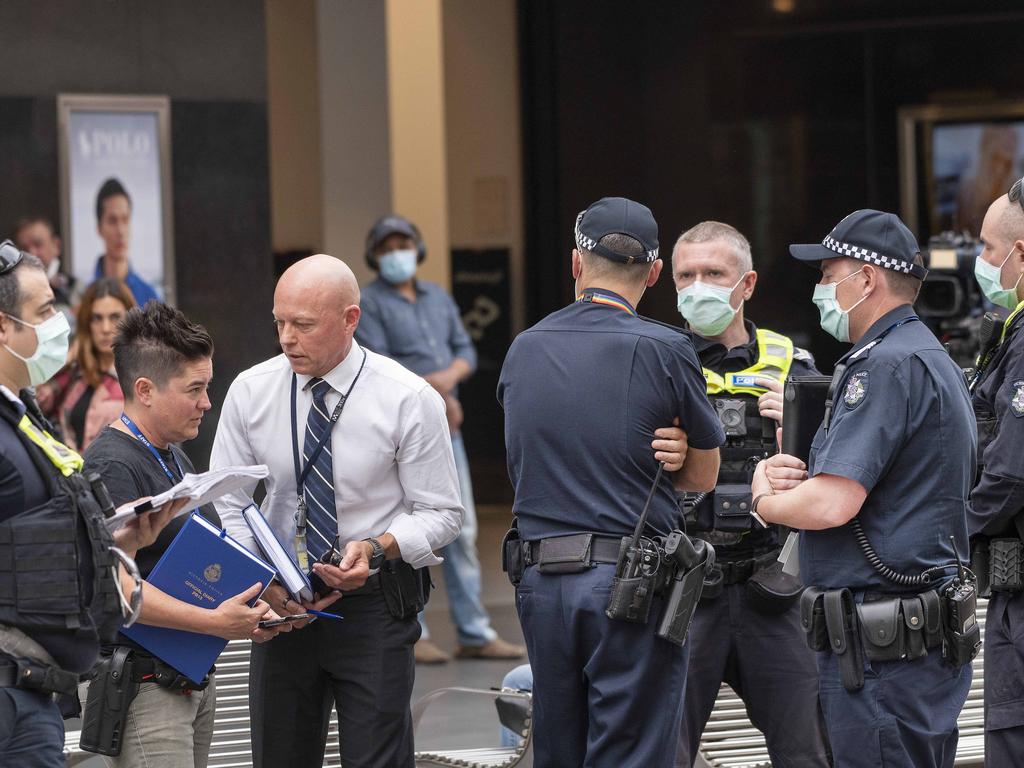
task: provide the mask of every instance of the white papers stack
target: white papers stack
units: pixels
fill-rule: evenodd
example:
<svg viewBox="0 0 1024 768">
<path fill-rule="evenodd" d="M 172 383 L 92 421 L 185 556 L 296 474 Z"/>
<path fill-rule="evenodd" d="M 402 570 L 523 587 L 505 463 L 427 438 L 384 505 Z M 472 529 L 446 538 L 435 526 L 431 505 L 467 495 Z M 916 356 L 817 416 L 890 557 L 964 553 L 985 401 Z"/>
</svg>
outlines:
<svg viewBox="0 0 1024 768">
<path fill-rule="evenodd" d="M 307 575 L 301 571 L 289 549 L 279 540 L 255 504 L 251 504 L 242 510 L 242 515 L 252 532 L 263 555 L 277 571 L 277 577 L 295 601 L 313 601 L 313 591 Z"/>
<path fill-rule="evenodd" d="M 227 494 L 246 487 L 268 476 L 270 471 L 266 465 L 252 465 L 227 467 L 198 474 L 186 473 L 181 481 L 170 489 L 152 498 L 147 504 L 147 508 L 157 509 L 171 501 L 181 499 L 189 499 L 188 503 L 178 512 L 178 516 L 188 513 L 195 509 L 218 499 Z M 118 529 L 135 514 L 136 504 L 132 502 L 118 507 L 114 515 L 106 520 L 107 527 L 112 532 Z"/>
</svg>

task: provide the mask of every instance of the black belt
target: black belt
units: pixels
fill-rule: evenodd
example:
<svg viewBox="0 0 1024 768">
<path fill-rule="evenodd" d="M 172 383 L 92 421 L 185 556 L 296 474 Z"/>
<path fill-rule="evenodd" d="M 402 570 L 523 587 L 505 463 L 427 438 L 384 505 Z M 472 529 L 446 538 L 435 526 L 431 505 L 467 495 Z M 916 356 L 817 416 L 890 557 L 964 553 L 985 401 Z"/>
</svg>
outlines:
<svg viewBox="0 0 1024 768">
<path fill-rule="evenodd" d="M 364 584 L 356 589 L 348 590 L 342 590 L 342 597 L 357 596 L 381 591 L 380 571 L 369 576 Z"/>
<path fill-rule="evenodd" d="M 69 695 L 77 690 L 78 676 L 73 673 L 54 667 L 23 659 L 16 661 L 10 658 L 0 659 L 0 687 L 15 687 L 48 695 L 55 693 Z"/>
<path fill-rule="evenodd" d="M 557 548 L 562 551 L 575 550 L 581 553 L 582 562 L 592 564 L 615 564 L 618 560 L 622 541 L 621 537 L 610 537 L 593 534 L 576 534 L 576 535 L 552 537 L 538 540 L 521 542 L 525 566 L 540 565 L 544 560 L 544 550 Z"/>
<path fill-rule="evenodd" d="M 777 547 L 769 551 L 747 559 L 731 561 L 717 561 L 714 567 L 722 572 L 722 585 L 731 585 L 746 582 L 759 568 L 769 565 L 777 559 L 781 549 Z"/>
<path fill-rule="evenodd" d="M 103 646 L 102 651 L 104 656 L 112 654 L 116 648 L 123 647 L 131 649 L 131 678 L 134 683 L 152 682 L 164 688 L 177 691 L 201 691 L 206 689 L 210 680 L 210 676 L 216 672 L 216 666 L 212 667 L 202 681 L 194 681 L 182 674 L 176 669 L 162 660 L 133 644 L 112 644 Z"/>
</svg>

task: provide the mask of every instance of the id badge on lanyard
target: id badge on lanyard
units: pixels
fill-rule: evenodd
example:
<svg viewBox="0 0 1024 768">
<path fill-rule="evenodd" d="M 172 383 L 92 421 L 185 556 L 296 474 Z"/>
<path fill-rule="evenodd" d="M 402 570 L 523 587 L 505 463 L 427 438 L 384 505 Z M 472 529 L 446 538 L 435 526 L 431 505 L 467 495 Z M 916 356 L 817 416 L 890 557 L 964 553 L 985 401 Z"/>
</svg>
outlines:
<svg viewBox="0 0 1024 768">
<path fill-rule="evenodd" d="M 304 483 L 330 436 L 334 426 L 340 418 L 346 403 L 361 374 L 366 361 L 366 353 L 363 349 L 363 356 L 360 366 L 352 382 L 333 410 L 330 417 L 330 425 L 308 458 L 304 467 L 301 465 L 297 434 L 297 415 L 296 411 L 297 377 L 293 372 L 291 387 L 291 431 L 297 500 L 295 518 L 295 531 L 294 544 L 298 566 L 304 573 L 308 573 L 310 569 L 306 530 L 307 526 L 307 508 Z"/>
</svg>

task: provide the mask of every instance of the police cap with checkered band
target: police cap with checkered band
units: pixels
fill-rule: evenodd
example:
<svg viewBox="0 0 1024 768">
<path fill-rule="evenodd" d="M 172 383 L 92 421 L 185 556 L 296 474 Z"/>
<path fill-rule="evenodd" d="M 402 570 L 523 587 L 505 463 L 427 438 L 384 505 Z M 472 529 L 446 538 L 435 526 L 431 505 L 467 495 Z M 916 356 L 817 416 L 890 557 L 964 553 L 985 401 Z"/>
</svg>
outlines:
<svg viewBox="0 0 1024 768">
<path fill-rule="evenodd" d="M 577 216 L 575 228 L 575 240 L 578 249 L 596 253 L 611 260 L 623 263 L 649 263 L 658 260 L 658 228 L 652 212 L 646 206 L 628 199 L 619 197 L 606 197 L 592 204 Z M 612 234 L 620 234 L 638 241 L 643 248 L 644 253 L 639 255 L 627 255 L 618 253 L 599 242 L 603 237 Z"/>
<path fill-rule="evenodd" d="M 845 257 L 852 258 L 924 280 L 928 272 L 922 265 L 913 263 L 920 252 L 916 238 L 896 215 L 875 210 L 866 209 L 853 212 L 839 222 L 820 244 L 794 244 L 789 247 L 791 255 L 799 260 L 812 263 L 817 266 L 824 260 Z"/>
</svg>

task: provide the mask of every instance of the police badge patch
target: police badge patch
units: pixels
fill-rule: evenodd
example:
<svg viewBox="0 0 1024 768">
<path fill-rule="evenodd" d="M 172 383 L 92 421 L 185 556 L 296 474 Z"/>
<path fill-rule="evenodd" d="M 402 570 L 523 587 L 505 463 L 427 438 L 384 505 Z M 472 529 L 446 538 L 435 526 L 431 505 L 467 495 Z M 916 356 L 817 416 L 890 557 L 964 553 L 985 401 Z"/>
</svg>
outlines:
<svg viewBox="0 0 1024 768">
<path fill-rule="evenodd" d="M 1024 381 L 1016 381 L 1013 385 L 1014 391 L 1010 403 L 1011 410 L 1016 417 L 1024 417 Z"/>
<path fill-rule="evenodd" d="M 844 392 L 844 401 L 848 408 L 852 409 L 856 407 L 865 399 L 868 388 L 868 371 L 861 371 L 852 375 L 847 382 Z"/>
</svg>

